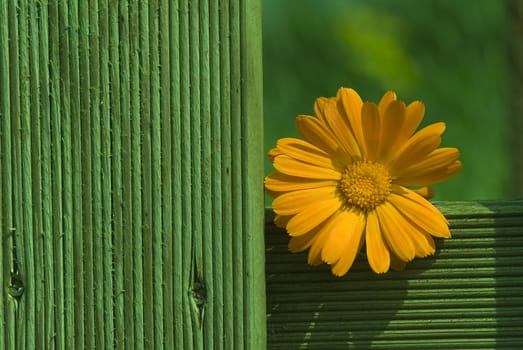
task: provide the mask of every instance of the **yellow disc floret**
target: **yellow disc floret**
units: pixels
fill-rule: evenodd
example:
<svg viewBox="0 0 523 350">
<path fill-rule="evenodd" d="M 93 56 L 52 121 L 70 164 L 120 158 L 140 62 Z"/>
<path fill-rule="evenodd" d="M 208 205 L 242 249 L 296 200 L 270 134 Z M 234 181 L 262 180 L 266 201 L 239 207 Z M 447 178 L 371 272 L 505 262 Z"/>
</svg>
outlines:
<svg viewBox="0 0 523 350">
<path fill-rule="evenodd" d="M 352 164 L 346 168 L 340 181 L 340 188 L 342 193 L 345 198 L 348 205 L 356 207 L 364 211 L 368 211 L 373 209 L 383 202 L 387 198 L 390 193 L 391 185 L 391 178 L 388 171 L 385 166 L 375 162 L 365 161 L 361 161 Z"/>
</svg>

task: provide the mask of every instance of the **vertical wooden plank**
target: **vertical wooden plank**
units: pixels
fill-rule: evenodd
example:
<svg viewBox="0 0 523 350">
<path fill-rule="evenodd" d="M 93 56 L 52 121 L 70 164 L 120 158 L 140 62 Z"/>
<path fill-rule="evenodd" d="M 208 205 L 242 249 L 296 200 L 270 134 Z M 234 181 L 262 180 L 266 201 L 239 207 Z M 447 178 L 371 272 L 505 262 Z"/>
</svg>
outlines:
<svg viewBox="0 0 523 350">
<path fill-rule="evenodd" d="M 181 140 L 192 139 L 193 143 L 181 145 L 183 190 L 182 231 L 192 233 L 183 239 L 185 244 L 180 252 L 187 264 L 186 250 L 191 250 L 191 273 L 187 276 L 192 293 L 189 302 L 192 329 L 186 328 L 186 334 L 194 340 L 191 345 L 195 348 L 206 347 L 243 348 L 247 346 L 264 347 L 264 328 L 263 259 L 261 233 L 255 229 L 263 227 L 262 215 L 263 207 L 255 204 L 256 198 L 261 198 L 262 169 L 244 161 L 261 157 L 261 139 L 255 128 L 260 128 L 261 106 L 261 81 L 257 76 L 247 84 L 243 74 L 261 74 L 261 66 L 250 65 L 246 62 L 260 52 L 260 45 L 252 49 L 251 41 L 259 28 L 256 3 L 243 5 L 239 2 L 220 2 L 221 13 L 207 2 L 180 3 L 180 45 Z M 218 49 L 212 46 L 212 25 L 219 27 L 221 34 Z M 211 79 L 215 79 L 223 94 L 212 98 Z M 225 335 L 219 339 L 209 332 L 211 323 L 214 331 L 221 328 Z M 221 112 L 219 121 L 214 120 L 211 105 Z M 183 86 L 190 86 L 189 106 L 184 105 L 187 101 Z M 211 174 L 219 174 L 219 185 L 211 184 Z M 217 312 L 216 301 L 221 292 L 224 303 Z M 220 145 L 220 154 L 213 158 L 212 145 Z M 213 199 L 211 193 L 220 193 L 220 205 Z M 211 68 L 217 62 L 221 63 L 219 74 Z M 248 111 L 252 112 L 253 121 L 248 120 Z M 210 18 L 214 13 L 218 16 L 215 22 Z M 260 316 L 253 316 L 250 312 L 261 312 Z M 258 287 L 248 288 L 247 283 L 252 283 Z M 213 232 L 212 239 L 209 228 L 211 221 Z M 255 219 L 246 218 L 247 214 L 254 215 Z M 250 34 L 241 34 L 246 28 Z M 211 131 L 212 125 L 220 129 Z M 252 183 L 245 179 L 250 175 Z M 261 282 L 253 283 L 258 277 Z M 189 163 L 190 171 L 185 173 Z M 221 271 L 216 276 L 213 271 Z M 252 142 L 247 137 L 253 136 Z M 183 82 L 188 78 L 189 84 Z M 188 198 L 192 203 L 186 204 Z"/>
<path fill-rule="evenodd" d="M 241 2 L 240 26 L 241 30 L 241 71 L 243 87 L 241 104 L 242 108 L 242 150 L 243 198 L 243 222 L 244 237 L 242 250 L 245 263 L 244 286 L 244 296 L 245 312 L 244 316 L 246 347 L 253 349 L 266 349 L 266 319 L 265 282 L 264 235 L 261 229 L 264 225 L 264 196 L 262 186 L 264 170 L 261 160 L 264 156 L 263 147 L 263 124 L 262 73 L 261 26 L 261 0 L 246 0 Z"/>
<path fill-rule="evenodd" d="M 36 324 L 36 311 L 34 246 L 32 210 L 33 211 L 31 145 L 32 140 L 31 123 L 31 111 L 30 60 L 29 54 L 30 46 L 28 28 L 28 3 L 23 1 L 20 5 L 18 28 L 20 45 L 18 54 L 19 60 L 21 81 L 20 88 L 20 116 L 14 116 L 18 127 L 14 129 L 15 143 L 18 149 L 16 157 L 18 165 L 16 173 L 18 180 L 19 187 L 17 187 L 18 199 L 16 208 L 17 224 L 16 244 L 17 256 L 21 263 L 20 270 L 25 290 L 19 306 L 20 310 L 19 319 L 22 324 L 19 345 L 23 348 L 35 348 Z"/>
<path fill-rule="evenodd" d="M 114 278 L 114 349 L 125 350 L 125 338 L 126 330 L 124 320 L 124 301 L 126 297 L 124 282 L 124 231 L 123 210 L 124 206 L 123 195 L 122 155 L 123 151 L 122 142 L 122 130 L 123 118 L 128 119 L 128 115 L 121 114 L 121 95 L 120 70 L 124 69 L 120 61 L 120 46 L 126 43 L 120 43 L 119 20 L 127 21 L 121 10 L 121 6 L 114 8 L 108 3 L 106 9 L 107 15 L 112 11 L 118 11 L 118 15 L 108 15 L 109 27 L 109 48 L 110 90 L 111 150 L 110 154 L 111 158 L 112 194 L 112 235 L 109 231 L 107 239 L 113 238 L 114 250 L 113 258 Z"/>
<path fill-rule="evenodd" d="M 41 213 L 42 217 L 41 222 L 41 236 L 42 246 L 41 251 L 43 256 L 42 267 L 46 267 L 53 266 L 53 246 L 52 223 L 52 197 L 51 156 L 50 98 L 50 81 L 48 65 L 49 59 L 49 41 L 48 26 L 49 22 L 47 1 L 42 1 L 39 10 L 39 37 L 38 44 L 40 48 L 39 53 L 39 73 L 41 81 L 40 86 L 40 112 L 41 124 L 39 129 L 41 146 Z M 54 275 L 54 269 L 48 268 L 43 268 L 44 298 L 42 302 L 44 306 L 44 326 L 45 324 L 44 337 L 46 346 L 56 348 L 61 342 L 56 339 L 62 335 L 56 334 L 55 322 Z"/>
<path fill-rule="evenodd" d="M 30 144 L 26 146 L 30 151 L 31 156 L 30 160 L 31 186 L 28 190 L 31 196 L 31 202 L 32 206 L 31 211 L 26 214 L 31 216 L 31 235 L 30 239 L 33 245 L 33 253 L 31 257 L 31 263 L 33 266 L 34 275 L 31 276 L 34 280 L 33 290 L 35 303 L 33 311 L 35 315 L 34 320 L 35 324 L 34 339 L 34 344 L 46 344 L 43 338 L 45 322 L 42 307 L 45 302 L 42 291 L 42 266 L 41 262 L 43 253 L 40 248 L 40 241 L 39 236 L 41 232 L 42 212 L 42 203 L 41 194 L 39 190 L 42 186 L 40 169 L 41 165 L 40 133 L 41 129 L 40 122 L 40 73 L 38 68 L 39 60 L 39 52 L 38 29 L 36 9 L 36 3 L 28 3 L 26 23 L 28 30 L 28 36 L 27 41 L 28 51 L 29 69 L 27 78 L 29 85 L 29 113 L 27 119 L 30 132 Z"/>
<path fill-rule="evenodd" d="M 62 118 L 60 104 L 61 99 L 60 80 L 60 37 L 59 10 L 57 2 L 51 2 L 49 8 L 49 70 L 50 82 L 49 86 L 50 116 L 49 125 L 46 132 L 49 132 L 49 146 L 46 146 L 50 153 L 50 160 L 51 162 L 50 173 L 52 205 L 51 210 L 52 223 L 51 236 L 54 272 L 53 277 L 55 306 L 56 304 L 55 313 L 56 317 L 55 322 L 57 335 L 55 341 L 56 349 L 65 349 L 66 345 L 65 324 L 65 287 L 64 282 L 65 268 L 63 244 L 63 230 L 62 219 L 63 215 L 62 186 L 62 151 L 61 128 Z"/>
<path fill-rule="evenodd" d="M 91 234 L 91 242 L 93 249 L 93 260 L 89 262 L 92 270 L 94 287 L 94 295 L 93 304 L 86 307 L 93 307 L 95 322 L 95 343 L 97 349 L 105 349 L 104 306 L 103 253 L 103 219 L 102 184 L 102 159 L 101 98 L 102 81 L 101 80 L 101 70 L 104 68 L 100 66 L 101 47 L 100 43 L 101 31 L 100 33 L 99 13 L 100 10 L 98 1 L 91 1 L 89 4 L 89 37 L 90 71 L 91 85 L 90 98 L 91 108 L 90 112 L 91 124 L 91 158 L 92 166 L 91 170 L 92 184 L 91 201 L 92 199 L 92 213 L 93 231 Z"/>
<path fill-rule="evenodd" d="M 8 25 L 8 43 L 9 47 L 8 58 L 10 64 L 8 69 L 9 75 L 9 101 L 6 103 L 9 108 L 9 118 L 5 118 L 3 122 L 5 131 L 3 137 L 5 137 L 4 146 L 6 163 L 10 165 L 9 172 L 5 173 L 6 183 L 4 199 L 8 200 L 4 214 L 8 232 L 8 244 L 7 255 L 9 263 L 8 272 L 8 276 L 18 268 L 17 261 L 14 251 L 16 231 L 16 225 L 19 223 L 15 209 L 18 196 L 16 192 L 19 184 L 16 174 L 18 170 L 18 148 L 15 142 L 14 132 L 18 130 L 19 124 L 18 119 L 11 116 L 20 116 L 20 68 L 18 62 L 18 52 L 19 48 L 18 33 L 18 17 L 16 4 L 16 0 L 10 0 L 7 7 Z M 8 310 L 6 314 L 7 321 L 6 326 L 8 334 L 7 339 L 7 347 L 14 349 L 16 345 L 17 335 L 17 303 L 11 297 L 8 301 Z M 9 286 L 13 279 L 10 278 Z"/>
<path fill-rule="evenodd" d="M 85 327 L 84 318 L 84 262 L 83 258 L 84 242 L 84 237 L 82 233 L 83 225 L 82 194 L 82 165 L 83 161 L 82 152 L 82 122 L 81 93 L 83 82 L 80 78 L 79 34 L 78 1 L 69 1 L 68 14 L 62 12 L 63 16 L 69 17 L 69 23 L 70 87 L 69 97 L 70 107 L 70 145 L 72 188 L 72 216 L 71 240 L 73 248 L 68 241 L 71 254 L 74 258 L 72 278 L 74 289 L 74 293 L 68 300 L 74 300 L 74 348 L 80 349 L 85 347 L 84 338 Z"/>
<path fill-rule="evenodd" d="M 1 64 L 9 73 L 0 111 L 11 117 L 1 124 L 0 162 L 11 165 L 0 177 L 2 202 L 7 198 L 12 207 L 4 206 L 0 217 L 2 229 L 13 227 L 22 276 L 27 288 L 18 308 L 20 318 L 15 318 L 15 299 L 1 309 L 6 336 L 1 339 L 10 347 L 29 348 L 43 344 L 57 349 L 74 348 L 212 348 L 223 349 L 248 347 L 255 332 L 250 331 L 253 294 L 247 287 L 256 272 L 250 266 L 254 252 L 247 247 L 257 226 L 243 216 L 253 213 L 246 175 L 256 182 L 256 170 L 245 165 L 253 146 L 247 140 L 252 125 L 245 119 L 251 97 L 244 74 L 258 73 L 246 66 L 248 35 L 244 37 L 246 7 L 239 1 L 119 1 L 116 17 L 111 15 L 112 3 L 106 0 L 87 2 L 11 1 L 1 8 L 8 25 L 2 28 L 0 39 L 10 49 Z M 2 243 L 3 271 L 8 271 L 5 256 L 13 252 Z"/>
<path fill-rule="evenodd" d="M 209 1 L 209 75 L 210 79 L 208 89 L 209 97 L 210 133 L 207 151 L 210 147 L 210 180 L 211 188 L 207 190 L 210 197 L 216 200 L 209 201 L 212 205 L 212 226 L 211 233 L 212 251 L 210 255 L 205 254 L 212 257 L 213 265 L 211 271 L 213 278 L 212 286 L 208 283 L 213 292 L 212 301 L 213 307 L 209 306 L 214 316 L 214 349 L 225 349 L 224 334 L 224 325 L 226 321 L 224 315 L 224 306 L 227 302 L 224 298 L 224 290 L 226 286 L 223 270 L 224 259 L 223 250 L 223 201 L 216 199 L 222 197 L 222 163 L 221 152 L 213 152 L 220 148 L 222 136 L 221 121 L 224 116 L 221 115 L 221 97 L 223 93 L 220 88 L 221 75 L 220 58 L 220 20 L 219 1 Z"/>
<path fill-rule="evenodd" d="M 190 111 L 190 120 L 188 124 L 191 142 L 190 157 L 190 168 L 191 187 L 188 196 L 190 203 L 190 214 L 192 238 L 190 250 L 186 251 L 185 254 L 191 253 L 189 288 L 191 292 L 188 307 L 190 308 L 193 327 L 193 336 L 195 348 L 200 349 L 207 345 L 205 335 L 206 329 L 204 323 L 205 319 L 205 298 L 206 288 L 204 275 L 205 271 L 203 256 L 203 234 L 201 225 L 203 216 L 202 209 L 202 168 L 201 153 L 202 145 L 200 104 L 201 100 L 200 71 L 202 67 L 200 63 L 200 34 L 205 23 L 199 14 L 200 1 L 196 0 L 188 2 L 189 20 L 189 77 L 190 97 L 189 101 Z"/>
<path fill-rule="evenodd" d="M 189 17 L 189 4 L 187 0 L 179 0 L 179 21 L 180 25 L 179 29 L 180 89 L 180 131 L 179 138 L 181 141 L 180 163 L 181 181 L 180 185 L 181 201 L 181 211 L 182 215 L 181 220 L 181 230 L 179 234 L 180 247 L 179 252 L 181 259 L 181 268 L 182 280 L 180 289 L 182 301 L 182 311 L 183 317 L 182 321 L 185 325 L 183 328 L 183 349 L 189 349 L 198 348 L 198 345 L 194 343 L 196 338 L 193 334 L 195 326 L 191 320 L 192 310 L 188 292 L 190 287 L 194 269 L 192 258 L 195 253 L 193 250 L 193 234 L 185 234 L 193 230 L 192 223 L 191 190 L 193 182 L 191 155 L 191 143 L 185 140 L 191 140 L 191 121 L 190 88 L 189 90 L 191 75 L 190 70 Z"/>
<path fill-rule="evenodd" d="M 9 287 L 13 286 L 14 278 L 20 275 L 22 267 L 21 267 L 24 257 L 20 257 L 23 251 L 17 251 L 16 247 L 24 243 L 18 238 L 23 235 L 21 213 L 21 154 L 19 138 L 20 125 L 21 95 L 21 83 L 20 78 L 21 70 L 21 66 L 19 62 L 19 50 L 21 45 L 19 41 L 19 15 L 16 11 L 16 4 L 10 3 L 11 16 L 10 31 L 14 34 L 11 41 L 10 60 L 18 63 L 13 65 L 11 80 L 12 106 L 11 115 L 16 116 L 11 118 L 11 150 L 12 154 L 11 158 L 12 174 L 12 225 L 11 229 L 12 239 L 11 243 L 12 247 L 12 252 Z M 25 330 L 25 324 L 21 318 L 23 308 L 19 304 L 20 299 L 15 299 L 10 292 L 10 300 L 13 306 L 12 341 L 13 347 L 18 347 L 23 345 Z"/>
<path fill-rule="evenodd" d="M 123 291 L 124 311 L 125 349 L 135 349 L 135 334 L 134 329 L 135 315 L 134 311 L 135 305 L 133 283 L 134 285 L 133 242 L 134 231 L 133 224 L 133 204 L 132 189 L 133 184 L 131 134 L 131 121 L 134 120 L 131 111 L 131 98 L 137 97 L 131 91 L 130 69 L 131 65 L 130 50 L 132 39 L 130 36 L 130 25 L 131 19 L 129 11 L 129 7 L 127 3 L 119 2 L 120 20 L 120 59 L 121 65 L 120 72 L 121 76 L 120 85 L 121 92 L 120 96 L 121 100 L 122 136 L 121 145 L 122 167 L 122 223 L 126 231 L 123 237 L 123 269 L 124 279 Z"/>
<path fill-rule="evenodd" d="M 150 62 L 151 56 L 149 30 L 150 32 L 149 11 L 148 2 L 140 1 L 139 11 L 140 79 L 140 117 L 142 126 L 141 129 L 141 155 L 142 169 L 141 173 L 142 220 L 142 268 L 143 270 L 142 279 L 135 282 L 141 281 L 143 297 L 143 307 L 144 321 L 143 325 L 144 331 L 144 347 L 148 349 L 154 348 L 154 324 L 153 301 L 153 254 L 152 250 L 153 228 L 152 192 L 153 185 L 152 172 L 152 137 L 151 133 L 152 129 L 152 101 L 151 70 L 152 66 Z"/>
<path fill-rule="evenodd" d="M 232 282 L 234 277 L 233 263 L 234 261 L 233 254 L 232 237 L 233 229 L 231 219 L 233 215 L 232 198 L 232 160 L 231 135 L 231 101 L 229 97 L 229 91 L 231 91 L 231 62 L 230 41 L 231 39 L 229 34 L 231 29 L 230 25 L 229 0 L 223 0 L 221 5 L 225 10 L 220 12 L 220 65 L 222 74 L 220 78 L 220 88 L 222 92 L 220 102 L 221 107 L 220 111 L 221 133 L 221 138 L 220 143 L 222 167 L 220 173 L 222 191 L 221 196 L 223 204 L 223 224 L 222 228 L 223 236 L 222 250 L 223 272 L 223 280 L 228 282 L 223 285 L 224 293 L 224 299 L 229 301 L 234 299 L 234 293 L 235 287 Z M 223 341 L 225 350 L 234 348 L 236 327 L 234 318 L 235 310 L 235 303 L 227 302 L 224 305 L 223 315 L 224 323 L 224 337 Z"/>
<path fill-rule="evenodd" d="M 150 203 L 151 205 L 149 214 L 151 217 L 151 235 L 149 239 L 148 250 L 151 252 L 152 282 L 149 287 L 152 288 L 152 308 L 149 312 L 153 313 L 153 323 L 154 335 L 152 348 L 159 349 L 164 347 L 163 340 L 164 327 L 163 322 L 164 315 L 163 294 L 163 290 L 162 286 L 163 280 L 163 243 L 162 238 L 165 233 L 162 228 L 162 211 L 165 204 L 162 199 L 162 170 L 161 159 L 162 153 L 161 130 L 165 125 L 161 123 L 161 119 L 167 117 L 160 114 L 161 110 L 160 101 L 160 78 L 159 23 L 160 8 L 158 0 L 149 2 L 149 41 L 150 63 L 150 109 L 151 117 L 149 129 L 151 146 L 150 147 L 151 190 Z"/>
<path fill-rule="evenodd" d="M 214 251 L 213 223 L 214 219 L 213 210 L 213 202 L 217 199 L 212 197 L 211 182 L 212 178 L 211 149 L 211 112 L 210 101 L 211 97 L 210 56 L 209 28 L 210 22 L 208 1 L 200 1 L 198 16 L 200 20 L 199 57 L 200 75 L 199 84 L 200 96 L 198 113 L 200 122 L 201 156 L 201 181 L 199 186 L 201 190 L 201 198 L 198 204 L 202 216 L 199 226 L 201 231 L 202 271 L 203 286 L 205 290 L 205 309 L 203 323 L 205 342 L 205 348 L 216 348 L 214 335 L 216 330 L 217 322 L 214 311 L 215 289 L 221 289 L 223 284 L 215 285 L 214 280 L 213 267 L 216 261 Z M 213 116 L 219 118 L 218 114 Z"/>
<path fill-rule="evenodd" d="M 133 307 L 134 311 L 135 349 L 145 349 L 145 344 L 144 339 L 145 335 L 144 324 L 143 268 L 142 257 L 143 252 L 142 229 L 142 190 L 141 133 L 140 83 L 140 14 L 139 1 L 135 0 L 130 3 L 129 13 L 130 29 L 130 76 L 131 104 L 130 108 L 131 124 L 132 190 L 132 231 L 133 243 L 132 247 L 133 265 L 133 283 L 134 303 Z"/>
<path fill-rule="evenodd" d="M 113 210 L 112 199 L 112 175 L 111 158 L 112 153 L 111 144 L 111 139 L 113 136 L 111 130 L 111 103 L 110 92 L 111 88 L 110 81 L 110 64 L 117 65 L 117 62 L 110 62 L 109 52 L 113 50 L 110 46 L 109 21 L 109 3 L 105 0 L 100 0 L 98 13 L 99 21 L 99 38 L 100 54 L 99 58 L 100 76 L 100 104 L 101 170 L 100 174 L 101 178 L 101 212 L 102 225 L 100 243 L 102 247 L 102 253 L 103 259 L 96 263 L 102 266 L 102 274 L 99 279 L 103 285 L 102 293 L 103 297 L 104 337 L 104 345 L 106 349 L 114 349 L 114 314 L 113 271 L 113 245 L 112 236 L 113 232 L 112 221 L 112 214 Z"/>
<path fill-rule="evenodd" d="M 165 348 L 174 346 L 176 337 L 175 330 L 174 301 L 173 296 L 174 276 L 173 254 L 172 250 L 173 242 L 173 228 L 174 224 L 173 219 L 173 182 L 174 171 L 173 166 L 173 146 L 171 98 L 171 52 L 178 49 L 170 46 L 171 34 L 170 14 L 172 10 L 169 0 L 162 0 L 159 5 L 159 48 L 160 86 L 159 90 L 160 94 L 161 143 L 161 182 L 162 204 L 162 257 L 162 274 L 161 279 L 163 283 L 157 287 L 162 289 L 163 307 L 163 316 L 161 320 L 163 329 L 162 340 Z"/>
<path fill-rule="evenodd" d="M 187 75 L 181 73 L 185 71 L 181 68 L 182 46 L 183 41 L 180 34 L 184 17 L 179 4 L 179 0 L 174 0 L 171 4 L 169 16 L 170 22 L 170 45 L 172 49 L 170 61 L 171 75 L 170 77 L 171 85 L 170 103 L 172 107 L 171 111 L 172 127 L 173 162 L 172 169 L 173 193 L 173 238 L 170 251 L 172 252 L 173 285 L 172 292 L 174 314 L 172 316 L 174 324 L 174 348 L 184 348 L 184 344 L 188 343 L 186 328 L 184 324 L 184 320 L 186 314 L 184 306 L 184 276 L 183 271 L 184 261 L 184 257 L 182 253 L 184 245 L 183 232 L 183 211 L 182 164 L 182 126 L 181 87 L 184 82 Z"/>
<path fill-rule="evenodd" d="M 89 12 L 88 3 L 80 0 L 79 14 L 80 30 L 79 46 L 80 62 L 80 78 L 83 83 L 81 93 L 82 127 L 82 154 L 83 158 L 82 171 L 85 175 L 82 180 L 82 186 L 83 190 L 82 199 L 83 217 L 84 263 L 85 278 L 83 286 L 84 290 L 84 303 L 86 322 L 85 336 L 86 336 L 85 344 L 86 348 L 95 348 L 96 324 L 94 304 L 95 304 L 94 275 L 92 264 L 94 257 L 93 236 L 94 224 L 93 219 L 94 211 L 92 191 L 93 191 L 93 182 L 92 137 L 91 130 L 92 126 L 91 113 L 91 92 L 93 88 L 91 84 L 92 74 L 90 68 L 91 64 L 90 51 Z"/>
<path fill-rule="evenodd" d="M 235 325 L 234 344 L 235 348 L 245 348 L 244 319 L 244 297 L 243 293 L 244 263 L 242 250 L 244 237 L 243 222 L 244 218 L 243 207 L 243 181 L 242 166 L 241 162 L 243 149 L 242 138 L 242 114 L 241 105 L 242 101 L 241 66 L 242 66 L 240 28 L 240 1 L 231 1 L 229 6 L 230 16 L 230 31 L 231 35 L 230 44 L 230 67 L 231 85 L 230 92 L 231 108 L 230 112 L 231 116 L 231 144 L 227 146 L 232 148 L 231 156 L 232 206 L 232 217 L 227 219 L 232 220 L 232 244 L 234 264 L 233 265 L 233 281 L 234 318 Z"/>
<path fill-rule="evenodd" d="M 10 271 L 10 267 L 12 259 L 11 252 L 12 238 L 10 229 L 12 226 L 11 215 L 12 217 L 12 196 L 11 167 L 5 166 L 11 163 L 11 141 L 10 112 L 10 55 L 6 53 L 0 56 L 0 165 L 0 203 L 3 203 L 0 209 L 0 229 L 2 238 L 0 244 L 0 286 L 4 289 L 9 282 Z M 0 295 L 0 333 L 2 336 L 0 340 L 0 348 L 5 349 L 13 349 L 12 323 L 12 310 L 8 297 L 3 291 Z M 0 47 L 4 52 L 9 51 L 9 29 L 10 23 L 9 18 L 8 3 L 4 1 L 0 3 Z"/>
<path fill-rule="evenodd" d="M 41 82 L 39 65 L 41 64 L 39 60 L 39 33 L 38 35 L 40 17 L 38 4 L 29 2 L 27 12 L 28 40 L 29 50 L 28 54 L 29 60 L 29 86 L 30 100 L 29 127 L 31 131 L 31 142 L 28 146 L 31 150 L 31 180 L 32 209 L 30 214 L 32 222 L 32 237 L 30 237 L 33 244 L 33 251 L 32 258 L 34 266 L 34 290 L 35 306 L 34 310 L 35 314 L 34 319 L 35 325 L 34 344 L 47 344 L 47 339 L 45 339 L 45 315 L 44 308 L 45 302 L 43 280 L 43 254 L 40 237 L 42 230 L 41 163 L 40 130 L 40 107 L 41 103 L 40 96 Z"/>
<path fill-rule="evenodd" d="M 85 348 L 91 349 L 96 347 L 95 339 L 96 335 L 95 329 L 94 292 L 94 281 L 93 270 L 91 265 L 93 260 L 93 203 L 92 190 L 93 186 L 92 171 L 92 163 L 91 116 L 91 73 L 90 69 L 91 65 L 90 54 L 89 11 L 88 2 L 84 1 L 78 1 L 78 42 L 79 64 L 79 76 L 81 83 L 79 92 L 80 96 L 81 146 L 81 154 L 82 158 L 81 169 L 82 177 L 81 181 L 82 213 L 82 229 L 81 234 L 83 242 L 83 268 L 84 274 L 82 286 L 84 299 L 84 342 Z"/>
<path fill-rule="evenodd" d="M 8 106 L 6 102 L 9 98 L 9 79 L 6 75 L 8 64 L 8 55 L 4 54 L 0 56 L 0 203 L 3 203 L 4 185 L 4 174 L 6 167 L 4 164 L 4 155 L 5 149 L 3 149 L 4 128 L 2 120 L 8 119 L 9 111 L 7 110 Z M 0 272 L 0 287 L 4 289 L 4 277 L 9 273 L 3 268 L 7 265 L 5 259 L 5 250 L 8 240 L 8 236 L 3 215 L 4 209 L 0 209 Z M 7 3 L 0 4 L 0 49 L 5 50 L 8 42 L 7 17 Z M 0 293 L 0 333 L 2 337 L 0 340 L 0 349 L 5 349 L 5 315 L 6 299 L 4 293 Z"/>
</svg>

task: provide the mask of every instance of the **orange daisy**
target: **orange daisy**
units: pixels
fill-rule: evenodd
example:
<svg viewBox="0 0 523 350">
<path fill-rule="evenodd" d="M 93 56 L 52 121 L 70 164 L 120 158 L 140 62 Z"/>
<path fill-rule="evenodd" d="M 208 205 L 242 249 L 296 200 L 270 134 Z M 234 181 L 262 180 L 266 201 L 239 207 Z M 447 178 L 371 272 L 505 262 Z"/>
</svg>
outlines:
<svg viewBox="0 0 523 350">
<path fill-rule="evenodd" d="M 285 227 L 290 236 L 289 249 L 292 253 L 309 249 L 308 263 L 315 266 L 323 262 L 331 265 L 332 274 L 339 276 L 346 274 L 365 242 L 368 263 L 375 273 L 385 273 L 391 268 L 399 270 L 416 257 L 426 257 L 436 252 L 433 237 L 450 238 L 447 219 L 426 199 L 434 194 L 428 186 L 414 190 L 408 188 L 430 185 L 450 178 L 461 169 L 458 148 L 438 148 L 446 125 L 441 122 L 429 125 L 414 134 L 424 115 L 425 109 L 423 102 L 415 101 L 408 105 L 397 99 L 394 92 L 386 92 L 378 104 L 363 101 L 355 90 L 342 87 L 334 98 L 319 97 L 314 104 L 316 117 L 299 115 L 296 120 L 298 130 L 305 140 L 294 138 L 279 139 L 276 146 L 268 153 L 277 171 L 265 177 L 265 188 L 274 197 L 273 206 L 276 226 Z"/>
</svg>

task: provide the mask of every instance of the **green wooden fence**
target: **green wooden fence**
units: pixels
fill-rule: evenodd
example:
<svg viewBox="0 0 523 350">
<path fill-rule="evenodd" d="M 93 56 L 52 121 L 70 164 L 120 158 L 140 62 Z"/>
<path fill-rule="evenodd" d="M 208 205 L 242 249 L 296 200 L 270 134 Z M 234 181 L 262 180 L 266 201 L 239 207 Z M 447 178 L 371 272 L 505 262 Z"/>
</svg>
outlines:
<svg viewBox="0 0 523 350">
<path fill-rule="evenodd" d="M 262 112 L 260 6 L 259 0 L 57 1 L 0 1 L 0 204 L 1 250 L 0 349 L 202 349 L 261 349 L 265 347 L 265 319 L 263 218 Z"/>
<path fill-rule="evenodd" d="M 0 0 L 0 225 L 2 236 L 0 251 L 0 349 L 265 349 L 439 348 L 510 349 L 523 345 L 523 201 L 439 203 L 441 210 L 449 216 L 454 238 L 440 243 L 434 258 L 416 260 L 403 272 L 377 276 L 370 272 L 361 256 L 344 279 L 333 278 L 325 267 L 307 267 L 304 255 L 287 253 L 287 235 L 273 226 L 269 210 L 264 221 L 262 119 L 260 0 L 55 1 Z"/>
</svg>

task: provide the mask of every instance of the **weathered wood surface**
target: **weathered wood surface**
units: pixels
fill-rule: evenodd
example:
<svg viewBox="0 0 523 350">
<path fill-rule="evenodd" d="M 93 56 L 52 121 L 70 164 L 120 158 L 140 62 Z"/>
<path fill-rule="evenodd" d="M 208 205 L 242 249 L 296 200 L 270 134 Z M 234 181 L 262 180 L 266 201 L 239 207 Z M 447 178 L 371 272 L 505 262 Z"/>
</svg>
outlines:
<svg viewBox="0 0 523 350">
<path fill-rule="evenodd" d="M 441 202 L 436 204 L 448 218 L 453 236 L 450 240 L 438 240 L 436 256 L 409 262 L 405 271 L 376 275 L 371 271 L 363 255 L 359 257 L 347 275 L 342 278 L 332 277 L 328 266 L 310 267 L 306 265 L 306 254 L 292 254 L 287 251 L 288 236 L 271 223 L 273 215 L 269 209 L 266 214 L 268 349 L 518 349 L 523 342 L 523 201 L 491 202 Z"/>
<path fill-rule="evenodd" d="M 2 237 L 0 249 L 0 349 L 265 349 L 264 251 L 263 246 L 263 174 L 260 1 L 256 0 L 59 1 L 55 0 L 28 1 L 0 0 L 0 222 Z"/>
</svg>

